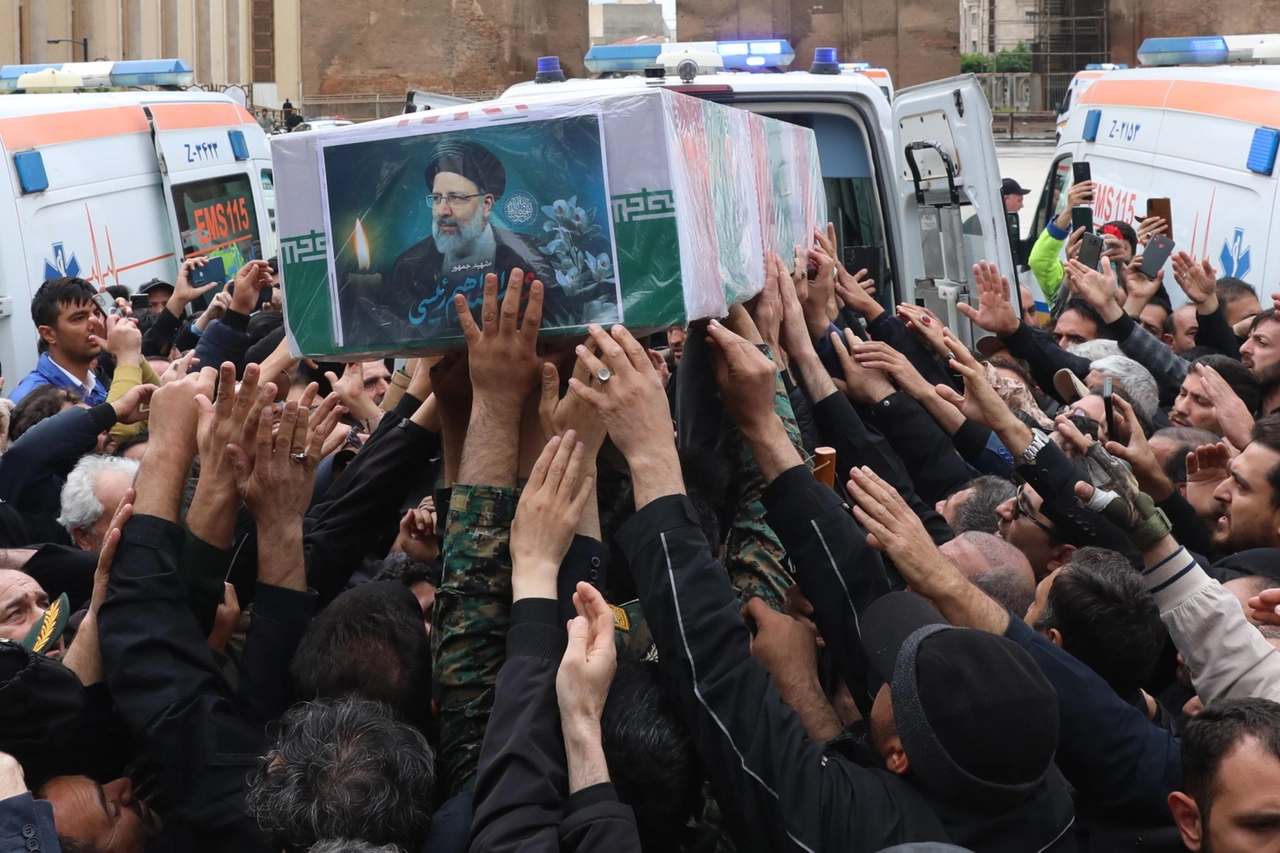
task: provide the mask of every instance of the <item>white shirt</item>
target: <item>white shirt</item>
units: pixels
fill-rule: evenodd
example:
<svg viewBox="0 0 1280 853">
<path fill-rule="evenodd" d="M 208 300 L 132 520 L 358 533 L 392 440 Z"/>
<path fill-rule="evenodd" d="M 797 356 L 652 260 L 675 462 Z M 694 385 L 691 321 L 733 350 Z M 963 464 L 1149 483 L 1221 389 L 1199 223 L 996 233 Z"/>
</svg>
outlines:
<svg viewBox="0 0 1280 853">
<path fill-rule="evenodd" d="M 80 388 L 84 391 L 84 396 L 91 394 L 98 384 L 95 376 L 92 370 L 88 370 L 88 383 L 83 382 L 81 378 L 76 376 L 67 370 L 50 357 L 50 362 L 56 366 L 61 371 Z"/>
</svg>

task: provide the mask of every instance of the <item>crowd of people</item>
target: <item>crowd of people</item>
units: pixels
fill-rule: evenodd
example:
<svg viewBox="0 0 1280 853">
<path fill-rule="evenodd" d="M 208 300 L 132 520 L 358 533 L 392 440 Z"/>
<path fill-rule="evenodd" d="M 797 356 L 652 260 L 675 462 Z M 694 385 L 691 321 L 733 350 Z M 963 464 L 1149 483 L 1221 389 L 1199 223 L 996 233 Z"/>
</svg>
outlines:
<svg viewBox="0 0 1280 853">
<path fill-rule="evenodd" d="M 1163 223 L 1109 224 L 1102 270 L 1080 264 L 1068 209 L 1038 242 L 1030 264 L 1052 306 L 1047 324 L 991 263 L 974 266 L 973 348 L 925 307 L 883 304 L 865 271 L 846 271 L 826 230 L 789 265 L 770 255 L 764 292 L 724 317 L 647 336 L 593 326 L 584 340 L 538 339 L 545 285 L 513 270 L 503 293 L 489 275 L 478 314 L 456 299 L 466 350 L 430 358 L 332 365 L 291 357 L 273 264 L 251 260 L 221 293 L 191 283 L 197 260 L 105 313 L 96 286 L 75 277 L 45 281 L 31 301 L 41 360 L 9 395 L 0 465 L 0 850 L 480 853 L 514 850 L 639 851 L 1280 851 L 1280 413 L 1280 317 L 1247 286 L 1182 253 L 1173 259 L 1174 282 L 1141 273 L 1143 245 Z"/>
</svg>

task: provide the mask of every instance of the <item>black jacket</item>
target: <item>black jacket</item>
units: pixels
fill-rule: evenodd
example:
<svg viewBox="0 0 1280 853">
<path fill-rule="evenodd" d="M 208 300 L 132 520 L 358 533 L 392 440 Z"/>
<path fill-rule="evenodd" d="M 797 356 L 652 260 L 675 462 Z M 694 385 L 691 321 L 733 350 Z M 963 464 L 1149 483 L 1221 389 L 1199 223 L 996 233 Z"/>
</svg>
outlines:
<svg viewBox="0 0 1280 853">
<path fill-rule="evenodd" d="M 308 585 L 320 594 L 320 606 L 326 605 L 344 589 L 367 553 L 379 551 L 383 557 L 397 533 L 401 507 L 421 468 L 440 449 L 440 437 L 408 420 L 421 403 L 406 393 L 392 412 L 386 414 L 373 434 L 320 501 L 312 505 L 304 524 Z M 442 515 L 448 514 L 445 504 L 439 506 Z"/>
<path fill-rule="evenodd" d="M 939 545 L 954 538 L 954 533 L 944 518 L 918 496 L 911 478 L 898 457 L 884 437 L 864 423 L 845 395 L 836 391 L 813 405 L 814 420 L 823 441 L 837 451 L 837 484 L 842 493 L 850 470 L 854 466 L 868 466 L 898 492 L 924 524 L 934 542 Z"/>
<path fill-rule="evenodd" d="M 926 506 L 931 506 L 966 486 L 973 477 L 973 471 L 957 453 L 951 439 L 918 401 L 900 390 L 878 403 L 861 409 L 869 424 L 879 431 L 901 460 L 920 498 Z"/>
<path fill-rule="evenodd" d="M 1008 813 L 994 816 L 958 813 L 930 801 L 907 780 L 885 770 L 860 766 L 807 737 L 799 716 L 784 703 L 765 667 L 750 654 L 750 635 L 721 565 L 712 557 L 693 507 L 684 496 L 670 495 L 646 504 L 619 532 L 619 542 L 635 576 L 643 609 L 658 647 L 660 665 L 674 703 L 689 726 L 738 851 L 878 851 L 895 844 L 916 841 L 949 841 L 980 851 L 1071 850 L 1071 806 L 1064 790 L 1049 789 Z"/>
<path fill-rule="evenodd" d="M 187 588 L 176 568 L 185 533 L 176 524 L 151 516 L 134 516 L 125 526 L 112 568 L 107 598 L 99 612 L 99 629 L 103 668 L 119 712 L 139 741 L 186 825 L 174 829 L 184 834 L 185 850 L 245 853 L 269 850 L 264 837 L 245 809 L 246 775 L 265 745 L 260 728 L 247 722 L 236 709 L 188 604 Z"/>
<path fill-rule="evenodd" d="M 18 438 L 0 458 L 0 500 L 11 504 L 20 512 L 34 514 L 57 514 L 60 510 L 61 490 L 67 475 L 81 456 L 93 450 L 99 435 L 115 426 L 117 419 L 116 412 L 110 404 L 104 403 L 89 409 L 73 407 L 38 423 Z"/>
<path fill-rule="evenodd" d="M 507 659 L 498 676 L 493 707 L 486 730 L 475 785 L 471 853 L 496 853 L 500 851 L 582 851 L 586 853 L 639 853 L 640 845 L 632 809 L 619 802 L 612 783 L 597 784 L 567 797 L 568 773 L 556 693 L 556 676 L 568 639 L 558 615 L 559 603 L 548 599 L 524 599 L 511 605 L 511 627 L 507 635 Z"/>
</svg>

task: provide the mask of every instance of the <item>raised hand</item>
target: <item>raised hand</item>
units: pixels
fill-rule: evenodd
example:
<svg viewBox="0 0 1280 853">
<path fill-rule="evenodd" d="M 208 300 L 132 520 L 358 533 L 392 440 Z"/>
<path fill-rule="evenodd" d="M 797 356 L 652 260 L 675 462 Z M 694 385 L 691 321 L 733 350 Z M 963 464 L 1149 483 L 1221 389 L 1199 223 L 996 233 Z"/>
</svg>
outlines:
<svg viewBox="0 0 1280 853">
<path fill-rule="evenodd" d="M 557 598 L 556 580 L 559 568 L 568 551 L 593 487 L 593 478 L 585 472 L 589 461 L 585 457 L 584 447 L 572 429 L 562 436 L 554 436 L 542 451 L 522 492 L 512 524 L 510 540 L 513 598 Z"/>
<path fill-rule="evenodd" d="M 1118 396 L 1113 396 L 1113 406 L 1122 419 L 1117 424 L 1117 430 L 1122 435 L 1111 438 L 1105 445 L 1106 450 L 1129 464 L 1142 491 L 1151 496 L 1158 503 L 1171 495 L 1175 487 L 1162 468 L 1150 447 L 1135 411 L 1127 401 Z"/>
<path fill-rule="evenodd" d="M 1252 621 L 1269 624 L 1280 625 L 1280 589 L 1265 589 L 1257 596 L 1250 599 L 1248 603 L 1251 612 L 1250 617 Z"/>
<path fill-rule="evenodd" d="M 807 297 L 803 301 L 804 314 L 811 338 L 816 340 L 824 334 L 830 323 L 830 319 L 827 312 L 836 287 L 836 266 L 835 259 L 822 250 L 818 244 L 809 253 L 809 260 L 817 264 L 818 270 L 817 276 L 809 284 Z"/>
<path fill-rule="evenodd" d="M 1142 271 L 1143 258 L 1140 254 L 1129 264 L 1126 281 L 1127 287 L 1127 295 L 1123 310 L 1132 316 L 1137 316 L 1156 294 L 1162 284 L 1164 276 L 1164 269 L 1159 270 L 1155 278 L 1147 277 Z"/>
<path fill-rule="evenodd" d="M 91 338 L 114 357 L 119 364 L 139 365 L 142 359 L 141 348 L 142 334 L 138 329 L 136 320 L 120 315 L 111 315 L 105 318 L 106 337 L 91 336 Z"/>
<path fill-rule="evenodd" d="M 832 331 L 830 339 L 841 365 L 845 378 L 843 383 L 837 381 L 837 385 L 853 402 L 869 405 L 877 403 L 893 394 L 896 390 L 883 371 L 866 366 L 851 356 L 851 349 L 861 343 L 851 330 L 847 329 L 842 333 Z"/>
<path fill-rule="evenodd" d="M 440 543 L 435 533 L 436 515 L 434 499 L 429 495 L 415 508 L 410 508 L 400 522 L 398 537 L 390 550 L 404 553 L 412 560 L 426 564 L 432 563 L 440 553 Z"/>
<path fill-rule="evenodd" d="M 569 756 L 570 772 L 570 790 L 580 789 L 581 785 L 574 785 L 574 753 L 580 737 L 599 739 L 599 722 L 617 665 L 613 613 L 601 594 L 588 583 L 579 583 L 572 599 L 578 615 L 568 624 L 569 641 L 556 677 L 557 698 Z"/>
<path fill-rule="evenodd" d="M 261 530 L 283 526 L 300 528 L 311 500 L 315 471 L 322 457 L 322 448 L 328 435 L 334 428 L 341 413 L 336 394 L 331 394 L 313 413 L 292 400 L 286 404 L 277 429 L 273 437 L 273 410 L 264 405 L 258 415 L 252 457 L 245 446 L 248 435 L 229 449 L 239 494 L 258 521 Z"/>
<path fill-rule="evenodd" d="M 962 397 L 955 389 L 944 385 L 935 386 L 935 393 L 944 400 L 957 407 L 966 418 L 994 430 L 1003 422 L 1016 418 L 988 381 L 980 365 L 958 339 L 948 333 L 946 340 L 951 355 L 950 368 L 961 375 L 965 384 L 965 393 Z"/>
<path fill-rule="evenodd" d="M 1237 451 L 1241 451 L 1251 442 L 1254 418 L 1247 406 L 1215 369 L 1205 364 L 1198 364 L 1193 367 L 1201 379 L 1203 392 L 1210 400 L 1214 408 L 1214 413 L 1224 432 L 1224 437 Z"/>
<path fill-rule="evenodd" d="M 201 411 L 195 397 L 202 395 L 207 399 L 212 397 L 217 371 L 210 367 L 163 385 L 151 394 L 148 416 L 150 441 L 180 450 L 193 456 L 196 451 L 197 424 Z"/>
<path fill-rule="evenodd" d="M 209 258 L 201 257 L 193 257 L 184 261 L 180 268 L 174 284 L 174 290 L 168 301 L 167 306 L 177 317 L 186 305 L 205 293 L 224 283 L 216 281 L 198 287 L 191 284 L 191 272 L 207 263 Z"/>
<path fill-rule="evenodd" d="M 780 280 L 788 276 L 780 258 L 769 253 L 765 258 L 765 283 L 762 292 L 746 303 L 746 308 L 763 342 L 769 346 L 776 357 L 781 357 L 780 335 L 783 318 L 783 306 L 780 285 Z"/>
<path fill-rule="evenodd" d="M 969 319 L 981 328 L 1000 337 L 1007 337 L 1017 331 L 1020 321 L 1010 301 L 1010 291 L 1008 279 L 1000 275 L 998 265 L 985 261 L 981 261 L 973 266 L 973 274 L 979 297 L 979 308 L 975 309 L 966 302 L 959 302 L 956 307 Z"/>
<path fill-rule="evenodd" d="M 1087 229 L 1083 225 L 1073 231 L 1069 234 L 1065 246 L 1065 253 L 1068 260 L 1075 260 L 1078 256 L 1083 236 Z"/>
<path fill-rule="evenodd" d="M 637 508 L 660 496 L 684 492 L 675 445 L 669 405 L 661 379 L 643 348 L 623 326 L 615 325 L 608 334 L 600 326 L 592 324 L 589 331 L 599 350 L 598 356 L 580 344 L 575 352 L 588 368 L 591 382 L 570 378 L 570 390 L 599 412 L 614 443 L 627 459 L 633 475 Z"/>
<path fill-rule="evenodd" d="M 539 281 L 532 282 L 522 323 L 520 319 L 520 305 L 525 273 L 515 268 L 510 274 L 500 308 L 497 297 L 498 280 L 496 275 L 488 274 L 484 282 L 481 326 L 477 327 L 463 294 L 455 295 L 455 305 L 467 343 L 470 377 L 476 404 L 497 404 L 506 410 L 519 409 L 538 378 L 541 364 L 536 351 L 537 337 L 542 318 L 543 284 Z"/>
<path fill-rule="evenodd" d="M 894 489 L 866 466 L 851 469 L 847 489 L 855 504 L 852 512 L 868 534 L 867 541 L 873 547 L 888 554 L 896 566 L 911 585 L 923 589 L 928 587 L 931 574 L 947 566 L 947 562 L 932 540 L 920 519 Z"/>
<path fill-rule="evenodd" d="M 907 324 L 909 328 L 931 348 L 935 351 L 941 351 L 944 347 L 943 341 L 945 326 L 943 322 L 927 308 L 907 303 L 900 303 L 897 307 L 897 316 Z"/>
<path fill-rule="evenodd" d="M 607 435 L 607 430 L 599 412 L 577 395 L 567 392 L 562 397 L 560 393 L 560 375 L 556 365 L 546 361 L 542 366 L 541 385 L 542 390 L 539 408 L 539 418 L 544 437 L 548 441 L 573 429 L 584 446 L 586 463 L 589 468 L 594 468 L 596 456 Z M 580 359 L 575 361 L 572 376 L 584 384 L 590 383 L 591 375 L 589 368 Z M 594 346 L 594 342 L 588 339 L 588 347 Z"/>
<path fill-rule="evenodd" d="M 380 419 L 381 411 L 365 391 L 363 363 L 358 361 L 345 364 L 341 379 L 333 371 L 326 371 L 325 376 L 344 407 L 369 430 Z"/>
<path fill-rule="evenodd" d="M 1161 233 L 1167 233 L 1167 227 L 1168 223 L 1161 217 L 1157 216 L 1149 216 L 1141 221 L 1136 229 L 1136 233 L 1140 244 L 1145 246 L 1154 235 Z"/>
<path fill-rule="evenodd" d="M 273 286 L 269 264 L 264 260 L 250 260 L 236 274 L 229 309 L 247 315 L 252 313 L 256 307 L 261 289 Z"/>
<path fill-rule="evenodd" d="M 1230 476 L 1230 467 L 1231 455 L 1227 446 L 1220 442 L 1216 444 L 1202 445 L 1192 452 L 1188 452 L 1186 457 L 1187 479 L 1187 488 L 1186 499 L 1195 507 L 1211 507 L 1219 502 L 1212 496 L 1219 484 Z"/>
<path fill-rule="evenodd" d="M 934 394 L 933 385 L 924 378 L 906 356 L 883 342 L 873 341 L 868 342 L 853 341 L 850 352 L 853 358 L 861 367 L 872 370 L 882 371 L 890 377 L 899 388 L 915 399 L 919 400 Z M 945 347 L 945 337 L 940 337 Z"/>
<path fill-rule="evenodd" d="M 145 384 L 132 387 L 121 397 L 111 403 L 116 412 L 118 424 L 132 424 L 147 420 L 148 414 L 145 408 L 157 388 L 155 385 Z"/>
<path fill-rule="evenodd" d="M 1073 289 L 1087 300 L 1099 313 L 1106 322 L 1113 322 L 1118 319 L 1123 310 L 1116 301 L 1117 287 L 1117 279 L 1111 264 L 1104 264 L 1102 271 L 1090 269 L 1077 260 L 1069 260 L 1063 270 L 1072 283 Z"/>
<path fill-rule="evenodd" d="M 774 403 L 777 375 L 777 366 L 753 344 L 713 319 L 708 326 L 708 338 L 711 345 L 717 380 L 725 410 L 746 435 L 754 434 L 772 423 L 775 418 Z"/>
<path fill-rule="evenodd" d="M 1217 310 L 1218 302 L 1215 271 L 1207 258 L 1198 263 L 1186 252 L 1180 251 L 1171 258 L 1175 280 L 1187 296 L 1189 300 L 1197 306 L 1197 313 L 1210 314 Z"/>
</svg>

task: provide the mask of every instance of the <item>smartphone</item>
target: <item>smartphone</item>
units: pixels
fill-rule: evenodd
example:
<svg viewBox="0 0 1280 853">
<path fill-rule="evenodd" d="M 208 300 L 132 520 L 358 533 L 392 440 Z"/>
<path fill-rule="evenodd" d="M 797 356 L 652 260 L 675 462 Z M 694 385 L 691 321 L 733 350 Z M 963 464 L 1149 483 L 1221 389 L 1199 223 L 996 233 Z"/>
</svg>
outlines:
<svg viewBox="0 0 1280 853">
<path fill-rule="evenodd" d="M 132 309 L 135 314 L 141 314 L 149 312 L 149 295 L 145 293 L 131 294 L 130 300 Z"/>
<path fill-rule="evenodd" d="M 223 257 L 209 257 L 204 265 L 195 267 L 190 274 L 190 280 L 193 286 L 201 286 L 213 282 L 225 283 L 226 279 L 225 263 Z"/>
<path fill-rule="evenodd" d="M 1104 403 L 1105 417 L 1109 440 L 1114 441 L 1119 441 L 1114 414 L 1113 395 L 1113 382 L 1111 377 L 1107 376 L 1104 380 L 1102 397 Z"/>
<path fill-rule="evenodd" d="M 1073 175 L 1073 182 L 1077 184 L 1090 182 L 1092 180 L 1091 175 L 1091 167 L 1089 161 L 1076 161 L 1072 163 Z"/>
<path fill-rule="evenodd" d="M 1086 233 L 1093 233 L 1094 228 L 1093 211 L 1091 207 L 1087 206 L 1078 206 L 1072 208 L 1071 227 L 1072 234 L 1081 227 L 1085 228 Z"/>
<path fill-rule="evenodd" d="M 115 303 L 114 298 L 109 294 L 104 292 L 94 293 L 93 299 L 104 314 L 108 316 L 121 314 L 121 311 Z"/>
<path fill-rule="evenodd" d="M 1106 242 L 1096 234 L 1087 233 L 1083 235 L 1077 259 L 1091 270 L 1097 270 Z"/>
<path fill-rule="evenodd" d="M 845 268 L 849 273 L 854 274 L 863 269 L 868 270 L 868 277 L 874 280 L 878 285 L 882 285 L 883 261 L 883 249 L 879 246 L 845 246 L 843 261 Z"/>
<path fill-rule="evenodd" d="M 1157 216 L 1163 219 L 1166 224 L 1162 232 L 1168 236 L 1172 237 L 1171 199 L 1167 197 L 1162 198 L 1149 198 L 1147 201 L 1147 217 Z"/>
<path fill-rule="evenodd" d="M 1143 254 L 1143 262 L 1140 268 L 1143 275 L 1153 280 L 1168 260 L 1175 246 L 1174 241 L 1163 234 L 1158 233 L 1151 238 L 1146 247 Z"/>
</svg>

